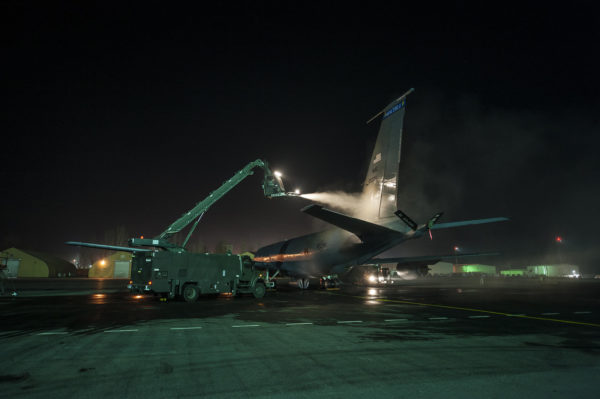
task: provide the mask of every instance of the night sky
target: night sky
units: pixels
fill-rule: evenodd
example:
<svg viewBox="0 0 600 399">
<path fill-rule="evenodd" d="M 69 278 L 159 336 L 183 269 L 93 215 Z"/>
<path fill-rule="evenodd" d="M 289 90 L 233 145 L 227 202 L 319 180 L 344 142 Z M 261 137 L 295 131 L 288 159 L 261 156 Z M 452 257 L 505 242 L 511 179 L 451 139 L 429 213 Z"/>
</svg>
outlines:
<svg viewBox="0 0 600 399">
<path fill-rule="evenodd" d="M 420 222 L 443 210 L 443 221 L 502 216 L 512 218 L 508 223 L 435 232 L 434 238 L 403 245 L 385 255 L 416 255 L 451 252 L 455 244 L 466 251 L 499 250 L 504 254 L 492 262 L 502 265 L 569 262 L 580 265 L 586 273 L 600 273 L 600 198 L 598 146 L 600 99 L 600 10 L 589 2 L 569 2 L 555 8 L 548 2 L 449 5 L 384 3 L 274 2 L 185 7 L 168 2 L 81 2 L 55 4 L 9 1 L 2 2 L 2 87 L 1 249 L 11 246 L 49 252 L 72 260 L 79 248 L 63 245 L 66 240 L 105 242 L 108 232 L 122 225 L 130 236 L 154 236 L 250 161 L 261 157 L 283 173 L 287 188 L 308 192 L 331 190 L 360 191 L 380 121 L 365 125 L 369 118 L 412 86 L 417 90 L 407 100 L 400 177 L 402 210 Z M 220 241 L 234 244 L 236 251 L 255 249 L 267 243 L 322 229 L 325 225 L 298 211 L 310 202 L 299 198 L 266 200 L 260 188 L 262 173 L 257 173 L 232 191 L 206 214 L 194 237 L 212 249 Z M 558 234 L 564 239 L 560 246 L 553 241 Z"/>
</svg>

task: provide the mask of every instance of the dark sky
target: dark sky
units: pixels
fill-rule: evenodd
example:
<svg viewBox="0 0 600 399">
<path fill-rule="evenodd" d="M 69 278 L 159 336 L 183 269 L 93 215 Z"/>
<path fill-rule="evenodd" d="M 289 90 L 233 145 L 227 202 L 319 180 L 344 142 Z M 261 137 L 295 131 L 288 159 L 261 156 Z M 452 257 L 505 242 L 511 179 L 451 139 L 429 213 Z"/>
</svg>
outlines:
<svg viewBox="0 0 600 399">
<path fill-rule="evenodd" d="M 56 4 L 9 1 L 2 3 L 2 165 L 0 242 L 72 258 L 78 249 L 63 245 L 64 240 L 104 241 L 106 231 L 124 225 L 130 236 L 154 236 L 252 159 L 263 158 L 283 172 L 289 189 L 299 187 L 305 192 L 329 190 L 359 191 L 379 125 L 364 122 L 411 86 L 417 89 L 407 100 L 401 170 L 403 211 L 421 221 L 442 210 L 446 221 L 495 216 L 510 216 L 511 223 L 436 233 L 434 239 L 399 247 L 393 254 L 447 253 L 456 244 L 469 251 L 500 249 L 504 254 L 498 264 L 567 260 L 599 274 L 600 164 L 597 155 L 600 111 L 599 76 L 600 10 L 590 2 L 570 2 L 555 8 L 549 2 L 439 5 L 429 3 L 421 8 L 396 2 L 333 3 L 273 2 L 188 7 L 167 2 L 80 2 Z M 309 203 L 302 199 L 263 199 L 258 174 L 245 181 L 209 211 L 194 237 L 212 247 L 222 239 L 242 250 L 317 230 L 323 226 L 298 210 Z M 559 252 L 553 240 L 557 234 L 565 238 Z"/>
</svg>

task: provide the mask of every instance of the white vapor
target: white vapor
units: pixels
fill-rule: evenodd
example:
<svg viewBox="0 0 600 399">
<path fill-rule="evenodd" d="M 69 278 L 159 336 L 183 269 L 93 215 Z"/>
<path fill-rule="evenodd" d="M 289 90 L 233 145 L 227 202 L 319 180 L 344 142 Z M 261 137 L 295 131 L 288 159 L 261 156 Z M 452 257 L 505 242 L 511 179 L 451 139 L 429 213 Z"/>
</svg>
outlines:
<svg viewBox="0 0 600 399">
<path fill-rule="evenodd" d="M 379 201 L 373 200 L 367 195 L 363 193 L 349 193 L 341 191 L 334 191 L 330 192 L 321 192 L 306 194 L 301 194 L 302 197 L 318 203 L 323 204 L 337 210 L 355 217 L 367 220 L 373 220 L 377 218 Z"/>
</svg>

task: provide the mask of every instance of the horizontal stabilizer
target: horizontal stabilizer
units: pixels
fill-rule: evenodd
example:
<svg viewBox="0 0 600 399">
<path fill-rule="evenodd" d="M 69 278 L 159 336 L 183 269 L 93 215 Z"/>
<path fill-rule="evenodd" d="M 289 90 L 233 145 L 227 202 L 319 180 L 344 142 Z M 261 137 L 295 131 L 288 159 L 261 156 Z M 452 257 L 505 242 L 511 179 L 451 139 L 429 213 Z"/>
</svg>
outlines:
<svg viewBox="0 0 600 399">
<path fill-rule="evenodd" d="M 109 245 L 92 243 L 78 242 L 69 241 L 64 243 L 68 245 L 87 247 L 112 250 L 116 251 L 135 252 L 151 252 L 151 249 L 145 249 L 128 247 Z"/>
<path fill-rule="evenodd" d="M 400 209 L 393 213 L 402 220 L 411 230 L 416 231 L 418 227 L 417 223 L 415 222 L 407 215 L 402 211 Z"/>
<path fill-rule="evenodd" d="M 364 242 L 368 242 L 372 240 L 395 236 L 402 235 L 403 233 L 386 227 L 355 218 L 336 212 L 326 209 L 321 206 L 313 204 L 302 209 L 303 212 L 354 234 Z"/>
<path fill-rule="evenodd" d="M 382 264 L 391 263 L 405 264 L 420 263 L 434 264 L 440 261 L 450 261 L 454 262 L 466 258 L 478 257 L 487 256 L 497 256 L 501 254 L 497 252 L 489 252 L 487 253 L 473 253 L 457 254 L 445 255 L 429 256 L 407 257 L 383 258 L 374 258 L 369 261 L 369 263 L 378 263 Z"/>
<path fill-rule="evenodd" d="M 427 229 L 430 229 L 436 224 L 443 214 L 443 212 L 440 212 L 435 215 L 428 221 L 427 225 Z"/>
<path fill-rule="evenodd" d="M 482 224 L 500 222 L 505 221 L 509 221 L 510 219 L 503 217 L 495 217 L 497 218 L 478 219 L 465 221 L 451 222 L 442 223 L 434 224 L 431 228 L 431 230 L 450 228 Z"/>
</svg>

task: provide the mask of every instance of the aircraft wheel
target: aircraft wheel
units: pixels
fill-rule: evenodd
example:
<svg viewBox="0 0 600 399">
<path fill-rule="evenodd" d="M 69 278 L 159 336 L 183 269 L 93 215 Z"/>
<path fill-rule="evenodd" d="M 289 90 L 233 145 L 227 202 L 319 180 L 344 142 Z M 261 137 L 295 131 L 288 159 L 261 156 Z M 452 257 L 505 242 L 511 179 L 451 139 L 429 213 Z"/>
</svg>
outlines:
<svg viewBox="0 0 600 399">
<path fill-rule="evenodd" d="M 195 302 L 198 298 L 200 294 L 200 290 L 196 285 L 190 284 L 188 284 L 184 286 L 184 287 L 182 295 L 185 301 L 188 302 Z"/>
<path fill-rule="evenodd" d="M 255 298 L 260 298 L 264 297 L 266 290 L 264 283 L 260 282 L 258 282 L 254 284 L 253 295 Z"/>
</svg>

